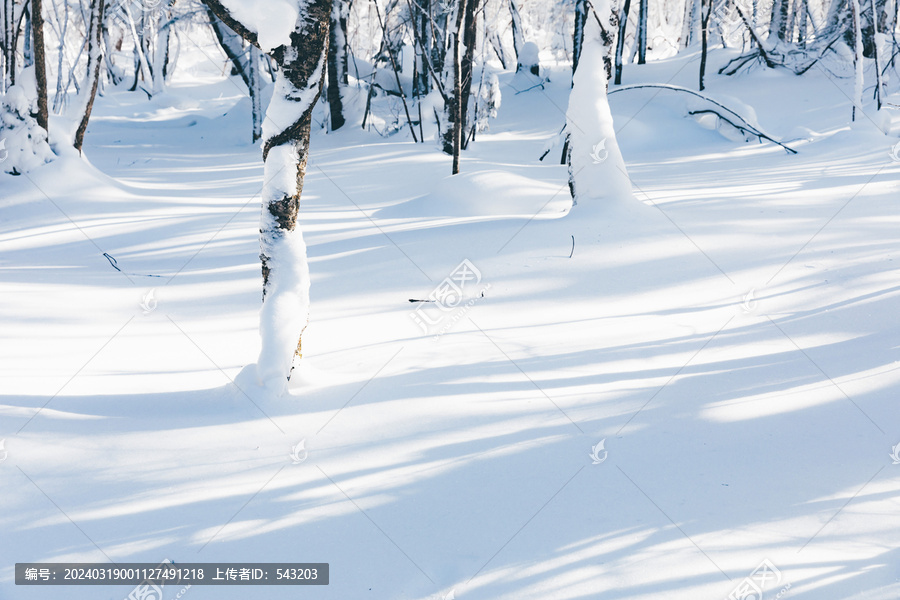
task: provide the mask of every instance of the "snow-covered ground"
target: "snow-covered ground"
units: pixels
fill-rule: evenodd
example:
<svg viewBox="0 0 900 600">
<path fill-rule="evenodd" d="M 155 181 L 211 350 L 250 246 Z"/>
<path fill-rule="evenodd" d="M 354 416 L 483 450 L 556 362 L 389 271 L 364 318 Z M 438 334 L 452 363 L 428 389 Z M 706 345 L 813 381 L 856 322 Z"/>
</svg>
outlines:
<svg viewBox="0 0 900 600">
<path fill-rule="evenodd" d="M 799 151 L 793 156 L 771 143 L 737 143 L 685 116 L 689 104 L 676 93 L 652 89 L 625 91 L 609 97 L 622 150 L 639 204 L 571 208 L 565 166 L 537 160 L 564 122 L 571 78 L 560 64 L 546 87 L 515 94 L 516 79 L 506 73 L 499 119 L 463 154 L 462 175 L 449 178 L 450 162 L 432 143 L 414 145 L 404 131 L 387 140 L 350 124 L 332 135 L 316 131 L 300 214 L 311 260 L 313 317 L 303 339 L 303 367 L 281 400 L 254 393 L 244 370 L 259 354 L 258 196 L 263 172 L 258 148 L 249 143 L 249 104 L 238 84 L 197 54 L 168 93 L 151 101 L 138 94 L 112 90 L 97 101 L 82 161 L 68 156 L 21 177 L 0 176 L 0 387 L 0 560 L 0 599 L 122 599 L 132 587 L 26 587 L 13 584 L 13 563 L 46 561 L 117 562 L 329 562 L 332 582 L 326 587 L 191 587 L 182 598 L 486 599 L 725 599 L 767 560 L 766 598 L 888 600 L 900 596 L 900 462 L 890 454 L 900 440 L 900 283 L 900 164 L 889 156 L 892 144 L 867 117 L 849 124 L 852 79 L 835 81 L 815 69 L 803 77 L 762 70 L 733 78 L 708 75 L 708 95 L 721 99 L 740 97 L 766 132 Z M 625 83 L 655 82 L 695 87 L 697 57 L 682 57 L 625 70 Z M 446 313 L 424 300 L 469 260 L 460 306 Z M 730 56 L 713 54 L 711 73 Z"/>
</svg>

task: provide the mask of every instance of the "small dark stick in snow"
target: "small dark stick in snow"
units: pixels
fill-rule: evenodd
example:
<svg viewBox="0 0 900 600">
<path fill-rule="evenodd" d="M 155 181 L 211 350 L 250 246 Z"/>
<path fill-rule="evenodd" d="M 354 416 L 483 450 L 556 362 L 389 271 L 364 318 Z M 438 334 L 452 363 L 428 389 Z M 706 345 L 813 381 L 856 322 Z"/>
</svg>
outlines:
<svg viewBox="0 0 900 600">
<path fill-rule="evenodd" d="M 572 240 L 572 247 L 570 253 L 569 258 L 572 258 L 574 254 L 575 243 L 575 239 L 574 235 L 571 236 Z"/>
<path fill-rule="evenodd" d="M 426 299 L 414 299 L 410 298 L 408 301 L 411 303 L 422 302 L 434 302 L 434 300 Z"/>
</svg>

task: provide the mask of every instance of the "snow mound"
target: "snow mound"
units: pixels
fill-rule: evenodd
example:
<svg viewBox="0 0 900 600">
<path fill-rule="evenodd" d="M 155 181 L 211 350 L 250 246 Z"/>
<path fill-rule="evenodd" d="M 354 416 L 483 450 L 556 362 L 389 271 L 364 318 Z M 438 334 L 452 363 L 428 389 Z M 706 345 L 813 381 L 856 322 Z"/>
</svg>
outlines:
<svg viewBox="0 0 900 600">
<path fill-rule="evenodd" d="M 31 115 L 37 110 L 36 101 L 30 100 L 24 88 L 18 85 L 10 86 L 6 94 L 0 98 L 0 168 L 5 172 L 18 175 L 27 172 L 52 160 L 54 155 L 47 141 L 46 131 L 40 127 Z"/>
<path fill-rule="evenodd" d="M 463 173 L 440 180 L 430 194 L 383 209 L 377 213 L 379 218 L 406 217 L 499 217 L 552 218 L 562 216 L 572 206 L 566 182 L 547 182 L 500 170 L 488 170 L 471 173 Z"/>
</svg>

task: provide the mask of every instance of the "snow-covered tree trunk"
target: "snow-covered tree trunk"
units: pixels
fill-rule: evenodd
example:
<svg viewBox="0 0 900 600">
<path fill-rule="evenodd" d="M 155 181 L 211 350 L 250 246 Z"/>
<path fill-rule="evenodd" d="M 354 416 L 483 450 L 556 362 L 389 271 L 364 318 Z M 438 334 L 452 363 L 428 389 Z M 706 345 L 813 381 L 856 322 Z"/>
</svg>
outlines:
<svg viewBox="0 0 900 600">
<path fill-rule="evenodd" d="M 153 95 L 165 92 L 166 66 L 168 61 L 169 49 L 169 42 L 171 26 L 166 23 L 164 17 L 160 19 L 162 24 L 156 35 L 153 59 L 152 76 L 153 74 L 152 91 Z"/>
<path fill-rule="evenodd" d="M 99 82 L 100 69 L 103 61 L 102 52 L 102 30 L 104 14 L 105 0 L 92 0 L 90 5 L 89 20 L 87 35 L 87 60 L 85 80 L 79 95 L 78 111 L 75 115 L 80 115 L 79 125 L 76 130 L 73 142 L 73 147 L 81 153 L 84 138 L 96 95 Z"/>
<path fill-rule="evenodd" d="M 298 224 L 299 206 L 308 158 L 312 111 L 321 93 L 325 75 L 332 2 L 328 0 L 307 0 L 295 4 L 296 18 L 288 40 L 283 40 L 270 21 L 263 23 L 262 30 L 257 29 L 255 12 L 246 10 L 238 0 L 204 0 L 205 4 L 236 33 L 269 53 L 279 67 L 274 90 L 263 127 L 264 177 L 260 226 L 260 254 L 263 282 L 263 303 L 260 315 L 261 350 L 256 368 L 258 382 L 277 393 L 282 392 L 292 371 L 294 358 L 300 356 L 302 334 L 308 322 L 310 281 L 305 242 Z"/>
<path fill-rule="evenodd" d="M 610 0 L 599 0 L 594 3 L 586 21 L 583 46 L 578 68 L 574 75 L 567 113 L 566 127 L 568 142 L 567 161 L 569 172 L 569 186 L 575 203 L 588 210 L 600 203 L 618 202 L 632 198 L 630 183 L 616 139 L 614 126 L 607 99 L 608 82 L 612 72 L 612 60 L 618 27 L 618 9 Z"/>
<path fill-rule="evenodd" d="M 769 31 L 769 39 L 774 42 L 777 40 L 784 41 L 786 36 L 788 16 L 788 11 L 790 4 L 790 0 L 774 0 L 772 7 Z"/>
</svg>

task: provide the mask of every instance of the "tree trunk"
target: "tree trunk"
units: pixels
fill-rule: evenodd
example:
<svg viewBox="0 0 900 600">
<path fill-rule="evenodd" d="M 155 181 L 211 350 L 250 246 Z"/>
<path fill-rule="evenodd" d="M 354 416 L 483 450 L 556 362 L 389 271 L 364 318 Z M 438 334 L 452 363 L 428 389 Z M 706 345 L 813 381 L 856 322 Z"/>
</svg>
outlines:
<svg viewBox="0 0 900 600">
<path fill-rule="evenodd" d="M 789 5 L 790 0 L 774 0 L 772 7 L 771 18 L 770 22 L 769 35 L 772 40 L 784 41 L 786 33 L 787 21 Z"/>
<path fill-rule="evenodd" d="M 342 58 L 344 50 L 344 42 L 340 28 L 340 17 L 342 0 L 335 0 L 331 14 L 331 20 L 329 32 L 329 48 L 327 62 L 327 73 L 328 77 L 327 88 L 327 96 L 330 112 L 332 131 L 341 128 L 345 122 L 343 111 L 340 83 L 340 64 L 342 60 L 346 65 L 346 57 Z"/>
<path fill-rule="evenodd" d="M 247 71 L 248 79 L 248 91 L 250 96 L 251 104 L 252 131 L 251 138 L 253 143 L 258 142 L 262 136 L 262 132 L 263 114 L 260 95 L 261 93 L 261 60 L 263 56 L 261 52 L 256 46 L 250 45 L 249 50 L 249 58 Z"/>
<path fill-rule="evenodd" d="M 18 35 L 17 27 L 18 23 L 16 16 L 16 3 L 12 0 L 0 0 L 0 20 L 2 20 L 2 43 L 0 61 L 2 61 L 2 72 L 0 72 L 0 93 L 5 93 L 11 85 L 15 85 L 16 77 L 16 47 Z"/>
<path fill-rule="evenodd" d="M 473 73 L 474 53 L 476 44 L 477 24 L 476 19 L 479 0 L 468 0 L 466 4 L 463 40 L 465 50 L 460 63 L 460 99 L 459 103 L 460 143 L 461 149 L 465 149 L 468 137 L 466 133 L 468 121 L 468 109 L 473 80 Z"/>
<path fill-rule="evenodd" d="M 264 56 L 256 46 L 250 45 L 250 49 L 244 48 L 244 39 L 226 25 L 213 11 L 207 9 L 210 24 L 221 48 L 232 64 L 232 71 L 238 74 L 247 87 L 251 102 L 252 131 L 251 138 L 254 143 L 261 139 L 262 111 L 260 93 L 261 89 L 261 67 L 260 63 Z M 243 58 L 246 53 L 247 61 Z"/>
<path fill-rule="evenodd" d="M 29 5 L 24 6 L 23 20 L 24 18 L 24 25 L 23 30 L 25 34 L 24 37 L 23 55 L 24 63 L 24 67 L 31 67 L 34 63 L 34 54 L 32 42 L 33 38 L 32 34 L 33 28 Z"/>
<path fill-rule="evenodd" d="M 705 89 L 704 81 L 707 58 L 708 44 L 709 22 L 712 10 L 712 0 L 702 0 L 701 35 L 701 57 L 699 71 L 699 90 L 702 91 Z"/>
<path fill-rule="evenodd" d="M 45 45 L 43 31 L 42 0 L 32 0 L 31 5 L 32 18 L 31 20 L 36 82 L 38 110 L 36 117 L 37 124 L 45 130 L 49 132 L 48 87 L 46 69 Z"/>
<path fill-rule="evenodd" d="M 855 56 L 854 55 L 855 75 L 855 79 L 852 114 L 852 120 L 855 122 L 858 110 L 862 111 L 862 98 L 864 77 L 863 73 L 864 67 L 863 58 L 863 47 L 861 25 L 861 10 L 859 0 L 851 0 L 850 4 L 852 12 Z"/>
<path fill-rule="evenodd" d="M 525 43 L 524 30 L 520 12 L 518 8 L 517 0 L 509 0 L 509 8 L 511 16 L 511 21 L 514 49 L 518 63 L 518 58 L 523 49 Z"/>
<path fill-rule="evenodd" d="M 638 64 L 646 64 L 647 37 L 647 26 L 649 7 L 648 0 L 640 0 L 636 40 L 638 55 Z"/>
<path fill-rule="evenodd" d="M 621 84 L 623 65 L 623 56 L 627 24 L 630 10 L 631 0 L 625 0 L 620 16 L 619 23 L 618 36 L 615 53 L 615 75 L 614 84 Z"/>
<path fill-rule="evenodd" d="M 257 381 L 280 394 L 290 376 L 294 357 L 300 357 L 302 334 L 309 316 L 309 272 L 304 241 L 298 225 L 299 206 L 308 158 L 312 111 L 321 93 L 325 75 L 332 4 L 331 0 L 308 0 L 291 34 L 289 47 L 279 46 L 270 52 L 279 68 L 273 96 L 263 128 L 263 155 L 265 167 L 260 228 L 260 254 L 263 283 L 263 305 L 260 316 L 262 347 L 257 364 Z M 234 18 L 218 0 L 204 0 L 205 4 L 233 30 L 254 45 L 258 44 L 256 33 Z"/>
<path fill-rule="evenodd" d="M 445 103 L 444 120 L 442 124 L 442 146 L 443 152 L 453 157 L 452 174 L 459 174 L 459 169 L 462 131 L 461 126 L 461 98 L 462 94 L 461 49 L 462 43 L 460 37 L 463 32 L 463 25 L 469 0 L 458 0 L 452 18 L 448 18 L 448 42 L 444 60 L 444 91 L 446 95 Z"/>
<path fill-rule="evenodd" d="M 81 113 L 81 119 L 75 134 L 73 145 L 75 149 L 81 152 L 84 138 L 98 87 L 100 70 L 102 61 L 102 38 L 101 34 L 104 14 L 105 0 L 92 0 L 90 7 L 90 20 L 87 35 L 87 64 L 85 81 L 80 94 L 84 96 Z"/>
<path fill-rule="evenodd" d="M 585 20 L 589 9 L 587 0 L 575 0 L 575 14 L 573 40 L 573 64 L 572 68 L 573 76 L 578 64 L 583 44 Z"/>
</svg>

